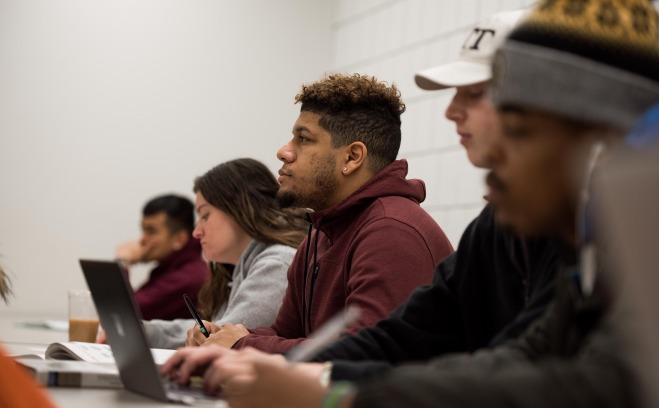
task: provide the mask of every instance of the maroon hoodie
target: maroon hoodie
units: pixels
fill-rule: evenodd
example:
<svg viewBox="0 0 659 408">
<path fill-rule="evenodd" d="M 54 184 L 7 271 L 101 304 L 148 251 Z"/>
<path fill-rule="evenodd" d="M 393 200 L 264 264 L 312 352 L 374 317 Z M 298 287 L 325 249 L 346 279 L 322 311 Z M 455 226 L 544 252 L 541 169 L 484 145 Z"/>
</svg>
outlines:
<svg viewBox="0 0 659 408">
<path fill-rule="evenodd" d="M 415 287 L 431 283 L 435 266 L 454 250 L 438 224 L 419 205 L 425 198 L 425 186 L 421 180 L 406 180 L 407 164 L 406 160 L 398 160 L 388 166 L 339 204 L 326 210 L 309 214 L 314 230 L 301 244 L 288 271 L 288 287 L 276 320 L 273 326 L 251 329 L 250 334 L 239 341 L 234 348 L 249 346 L 269 352 L 286 352 L 301 342 L 330 318 L 349 305 L 358 306 L 362 316 L 346 333 L 355 334 L 360 328 L 372 326 L 404 301 Z"/>
<path fill-rule="evenodd" d="M 190 318 L 190 313 L 186 306 L 182 296 L 187 293 L 196 305 L 197 295 L 201 287 L 210 276 L 209 268 L 202 258 L 201 245 L 197 239 L 190 237 L 187 244 L 180 250 L 174 252 L 159 262 L 158 266 L 151 271 L 149 278 L 135 293 L 135 298 L 140 309 L 142 316 L 145 320 L 157 319 L 170 320 L 180 318 Z"/>
</svg>

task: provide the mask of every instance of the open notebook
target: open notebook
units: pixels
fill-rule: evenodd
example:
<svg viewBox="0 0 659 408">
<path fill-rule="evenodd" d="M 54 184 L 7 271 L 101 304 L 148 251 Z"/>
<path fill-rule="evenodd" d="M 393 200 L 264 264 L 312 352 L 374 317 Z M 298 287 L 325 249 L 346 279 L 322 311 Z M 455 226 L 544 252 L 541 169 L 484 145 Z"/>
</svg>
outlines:
<svg viewBox="0 0 659 408">
<path fill-rule="evenodd" d="M 112 350 L 124 387 L 129 390 L 160 401 L 172 401 L 195 404 L 226 406 L 220 399 L 207 396 L 197 389 L 180 389 L 162 379 L 149 348 L 143 328 L 141 315 L 134 299 L 132 289 L 120 265 L 115 262 L 80 259 L 80 264 L 98 312 L 101 324 L 105 331 L 108 343 Z"/>
<path fill-rule="evenodd" d="M 105 363 L 114 365 L 115 361 L 110 346 L 106 344 L 100 344 L 72 341 L 50 343 L 46 348 L 34 347 L 30 353 L 16 354 L 11 356 L 15 358 L 28 358 L 52 360 L 77 360 L 94 363 Z M 175 352 L 176 350 L 151 348 L 150 350 L 157 365 L 163 365 Z"/>
</svg>

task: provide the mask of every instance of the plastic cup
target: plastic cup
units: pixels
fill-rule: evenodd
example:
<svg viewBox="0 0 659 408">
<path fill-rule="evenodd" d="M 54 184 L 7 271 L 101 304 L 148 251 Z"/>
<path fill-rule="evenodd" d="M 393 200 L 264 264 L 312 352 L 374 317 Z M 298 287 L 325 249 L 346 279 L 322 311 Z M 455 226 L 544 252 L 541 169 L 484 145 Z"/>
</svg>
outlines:
<svg viewBox="0 0 659 408">
<path fill-rule="evenodd" d="M 71 290 L 68 292 L 69 310 L 69 341 L 95 342 L 98 333 L 99 323 L 98 317 L 91 294 L 88 290 Z"/>
</svg>

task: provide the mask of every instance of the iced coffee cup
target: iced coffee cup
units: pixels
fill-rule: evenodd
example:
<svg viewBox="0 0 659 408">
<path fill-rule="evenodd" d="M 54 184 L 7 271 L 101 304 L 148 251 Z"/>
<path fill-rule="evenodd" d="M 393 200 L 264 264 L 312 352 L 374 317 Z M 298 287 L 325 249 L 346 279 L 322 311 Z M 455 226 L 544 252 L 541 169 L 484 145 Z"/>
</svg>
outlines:
<svg viewBox="0 0 659 408">
<path fill-rule="evenodd" d="M 99 324 L 98 316 L 89 290 L 70 290 L 68 294 L 69 306 L 69 341 L 95 342 L 97 336 Z"/>
</svg>

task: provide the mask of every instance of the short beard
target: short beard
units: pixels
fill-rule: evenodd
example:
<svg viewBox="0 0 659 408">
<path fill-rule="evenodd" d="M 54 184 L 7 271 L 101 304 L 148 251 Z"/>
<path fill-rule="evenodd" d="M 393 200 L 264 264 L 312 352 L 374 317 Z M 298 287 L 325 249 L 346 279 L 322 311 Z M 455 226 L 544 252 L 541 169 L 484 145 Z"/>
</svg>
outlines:
<svg viewBox="0 0 659 408">
<path fill-rule="evenodd" d="M 303 193 L 299 191 L 278 191 L 276 197 L 280 208 L 294 207 L 309 208 L 315 211 L 326 210 L 330 205 L 329 200 L 333 197 L 339 187 L 339 183 L 333 172 L 334 168 L 335 160 L 334 156 L 328 156 L 319 167 L 316 168 L 312 175 L 314 190 Z"/>
<path fill-rule="evenodd" d="M 297 207 L 296 198 L 294 194 L 290 192 L 284 192 L 278 191 L 276 195 L 277 202 L 279 206 L 281 209 L 293 207 Z"/>
</svg>

